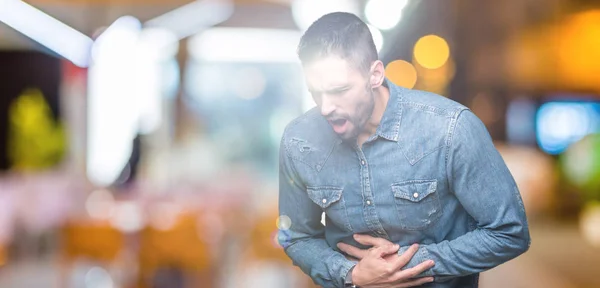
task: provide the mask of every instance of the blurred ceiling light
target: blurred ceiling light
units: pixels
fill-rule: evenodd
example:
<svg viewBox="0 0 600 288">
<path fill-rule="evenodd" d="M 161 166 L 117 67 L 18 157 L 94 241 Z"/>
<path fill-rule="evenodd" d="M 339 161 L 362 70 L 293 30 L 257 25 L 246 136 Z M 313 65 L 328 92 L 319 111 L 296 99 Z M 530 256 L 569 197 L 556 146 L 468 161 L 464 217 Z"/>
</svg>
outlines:
<svg viewBox="0 0 600 288">
<path fill-rule="evenodd" d="M 449 47 L 446 41 L 442 37 L 435 35 L 428 35 L 423 37 L 418 40 L 414 47 L 414 58 L 419 64 L 425 68 L 430 69 L 436 69 L 441 67 L 448 61 L 450 53 Z"/>
<path fill-rule="evenodd" d="M 298 31 L 290 30 L 247 28 L 223 28 L 212 28 L 190 38 L 188 50 L 190 53 L 191 57 L 199 61 L 218 62 L 236 62 L 259 63 L 283 63 L 287 62 L 296 63 L 300 63 L 296 54 L 296 48 L 301 36 Z"/>
<path fill-rule="evenodd" d="M 123 47 L 126 47 L 130 50 L 134 48 L 137 42 L 138 36 L 141 30 L 142 26 L 141 22 L 136 18 L 132 16 L 122 16 L 114 22 L 98 36 L 91 49 L 92 60 L 95 60 L 101 50 L 105 57 L 112 58 L 113 55 L 121 55 Z"/>
<path fill-rule="evenodd" d="M 159 128 L 162 121 L 162 113 L 163 83 L 167 83 L 164 74 L 168 62 L 175 59 L 179 49 L 179 42 L 174 34 L 169 30 L 161 28 L 145 28 L 139 35 L 137 43 L 134 68 L 136 72 L 133 76 L 132 83 L 136 92 L 136 104 L 133 108 L 137 108 L 139 112 L 139 132 L 142 134 L 149 134 L 155 131 Z"/>
<path fill-rule="evenodd" d="M 149 27 L 142 30 L 138 38 L 139 52 L 147 54 L 145 59 L 168 60 L 177 55 L 179 48 L 179 42 L 176 35 L 169 29 Z"/>
<path fill-rule="evenodd" d="M 402 60 L 396 60 L 391 62 L 386 66 L 385 70 L 385 74 L 388 79 L 393 83 L 399 86 L 411 89 L 414 87 L 417 81 L 417 72 L 414 66 L 410 63 L 406 61 Z"/>
<path fill-rule="evenodd" d="M 373 40 L 377 51 L 380 52 L 382 48 L 384 43 L 384 39 L 382 34 L 380 30 L 377 28 L 369 24 L 368 25 L 369 29 L 372 35 Z"/>
<path fill-rule="evenodd" d="M 133 140 L 137 134 L 148 134 L 158 130 L 162 121 L 162 109 L 161 105 L 164 79 L 163 70 L 169 61 L 173 61 L 179 49 L 177 36 L 166 28 L 150 27 L 143 30 L 139 20 L 131 16 L 125 16 L 118 19 L 99 36 L 92 49 L 93 62 L 89 72 L 89 96 L 88 145 L 88 177 L 95 185 L 104 186 L 115 183 L 121 171 L 127 164 L 132 148 Z"/>
<path fill-rule="evenodd" d="M 80 67 L 87 67 L 89 63 L 89 55 L 93 42 L 91 38 L 24 2 L 17 0 L 0 0 L 0 21 L 44 46 L 70 61 L 74 64 Z"/>
<path fill-rule="evenodd" d="M 99 186 L 106 186 L 112 184 L 118 177 L 121 171 L 128 162 L 132 148 L 133 140 L 138 130 L 139 113 L 136 98 L 138 92 L 132 84 L 132 77 L 136 78 L 135 58 L 141 25 L 138 20 L 130 16 L 126 16 L 118 19 L 99 37 L 92 48 L 93 62 L 89 70 L 88 126 L 87 175 L 90 181 Z"/>
<path fill-rule="evenodd" d="M 336 12 L 349 12 L 358 15 L 360 9 L 356 0 L 330 0 L 326 1 L 318 0 L 293 0 L 291 4 L 292 14 L 294 20 L 298 27 L 303 31 L 307 29 L 311 24 L 322 16 L 329 13 Z"/>
<path fill-rule="evenodd" d="M 208 27 L 210 27 L 225 21 L 233 14 L 234 9 L 234 5 L 231 0 L 199 0 L 190 3 L 150 20 L 145 23 L 145 26 L 163 28 L 172 31 L 176 36 L 178 40 L 188 37 Z"/>
<path fill-rule="evenodd" d="M 379 29 L 386 30 L 392 29 L 400 22 L 402 15 L 402 11 L 406 6 L 408 4 L 408 0 L 371 0 L 366 3 L 365 9 L 365 15 L 369 23 L 373 25 Z"/>
</svg>

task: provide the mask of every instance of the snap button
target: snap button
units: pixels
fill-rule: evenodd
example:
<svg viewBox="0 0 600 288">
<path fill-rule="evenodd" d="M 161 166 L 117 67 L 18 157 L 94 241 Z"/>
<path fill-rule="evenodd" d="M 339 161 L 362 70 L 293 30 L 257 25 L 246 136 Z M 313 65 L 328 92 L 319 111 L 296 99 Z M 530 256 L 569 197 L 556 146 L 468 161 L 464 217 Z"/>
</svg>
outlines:
<svg viewBox="0 0 600 288">
<path fill-rule="evenodd" d="M 327 201 L 327 199 L 323 199 L 322 202 L 322 203 L 326 203 Z"/>
<path fill-rule="evenodd" d="M 413 195 L 414 198 L 418 198 L 419 197 L 419 193 L 415 192 Z"/>
</svg>

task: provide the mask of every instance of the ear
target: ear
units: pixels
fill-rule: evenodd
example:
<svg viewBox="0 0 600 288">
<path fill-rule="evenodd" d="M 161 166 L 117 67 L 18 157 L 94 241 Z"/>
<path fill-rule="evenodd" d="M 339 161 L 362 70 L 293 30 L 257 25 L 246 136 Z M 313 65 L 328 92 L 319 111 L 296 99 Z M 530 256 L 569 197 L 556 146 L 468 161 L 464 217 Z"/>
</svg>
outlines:
<svg viewBox="0 0 600 288">
<path fill-rule="evenodd" d="M 371 66 L 370 71 L 371 76 L 370 79 L 371 88 L 373 89 L 377 88 L 381 86 L 385 80 L 385 68 L 381 60 L 375 60 Z"/>
</svg>

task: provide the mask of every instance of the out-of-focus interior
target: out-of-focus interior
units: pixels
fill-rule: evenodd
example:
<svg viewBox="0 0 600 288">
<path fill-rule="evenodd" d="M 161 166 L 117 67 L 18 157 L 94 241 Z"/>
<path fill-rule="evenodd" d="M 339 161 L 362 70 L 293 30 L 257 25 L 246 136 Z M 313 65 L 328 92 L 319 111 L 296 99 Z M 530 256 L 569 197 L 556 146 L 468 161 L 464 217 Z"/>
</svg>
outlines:
<svg viewBox="0 0 600 288">
<path fill-rule="evenodd" d="M 401 86 L 435 92 L 468 106 L 482 119 L 519 185 L 530 223 L 532 246 L 525 255 L 482 274 L 480 287 L 600 287 L 600 121 L 600 2 L 593 0 L 520 0 L 498 1 L 458 0 L 67 0 L 0 0 L 0 287 L 316 287 L 286 256 L 274 237 L 280 225 L 277 219 L 277 177 L 279 140 L 287 123 L 315 105 L 306 88 L 295 48 L 304 30 L 318 17 L 332 11 L 354 12 L 369 24 L 389 80 Z"/>
</svg>

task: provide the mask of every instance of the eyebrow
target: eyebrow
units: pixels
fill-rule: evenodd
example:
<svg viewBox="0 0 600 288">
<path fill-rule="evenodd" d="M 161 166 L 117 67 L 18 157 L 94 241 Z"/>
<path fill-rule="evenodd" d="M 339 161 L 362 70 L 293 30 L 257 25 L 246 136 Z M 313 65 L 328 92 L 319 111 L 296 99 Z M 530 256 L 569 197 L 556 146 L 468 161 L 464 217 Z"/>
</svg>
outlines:
<svg viewBox="0 0 600 288">
<path fill-rule="evenodd" d="M 324 91 L 323 92 L 333 93 L 338 92 L 340 92 L 351 88 L 351 86 L 350 84 L 346 84 L 344 85 L 334 86 L 331 88 Z M 316 93 L 321 93 L 321 91 L 317 91 L 315 90 L 309 89 L 309 92 L 313 94 Z"/>
</svg>

